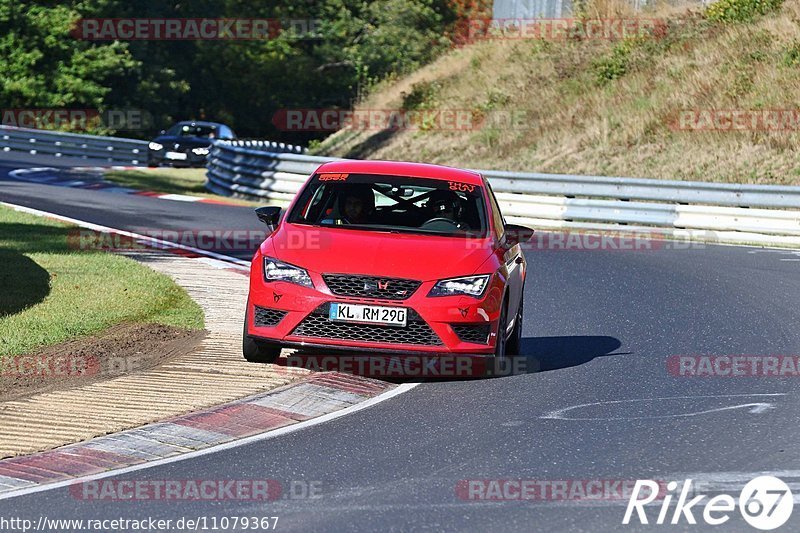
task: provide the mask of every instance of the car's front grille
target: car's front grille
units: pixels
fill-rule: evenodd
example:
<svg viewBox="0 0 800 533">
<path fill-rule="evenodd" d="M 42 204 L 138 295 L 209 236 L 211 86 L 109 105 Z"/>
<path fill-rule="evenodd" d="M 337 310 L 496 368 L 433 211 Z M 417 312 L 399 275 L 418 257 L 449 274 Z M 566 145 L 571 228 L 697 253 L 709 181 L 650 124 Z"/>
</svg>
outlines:
<svg viewBox="0 0 800 533">
<path fill-rule="evenodd" d="M 296 336 L 364 342 L 437 346 L 442 345 L 441 340 L 425 321 L 412 309 L 408 309 L 407 325 L 403 327 L 360 324 L 332 321 L 328 318 L 329 304 L 323 304 L 307 317 L 292 331 L 291 335 Z"/>
<path fill-rule="evenodd" d="M 339 274 L 324 274 L 323 279 L 333 294 L 341 296 L 394 300 L 404 300 L 410 297 L 420 287 L 421 281 L 396 278 L 386 278 L 370 276 Z"/>
<path fill-rule="evenodd" d="M 256 327 L 273 327 L 279 324 L 282 319 L 286 316 L 287 312 L 280 310 L 255 306 L 254 312 L 255 324 Z"/>
<path fill-rule="evenodd" d="M 486 324 L 474 325 L 460 325 L 453 324 L 452 327 L 454 331 L 461 341 L 464 342 L 480 344 L 488 344 L 490 329 L 490 325 Z"/>
</svg>

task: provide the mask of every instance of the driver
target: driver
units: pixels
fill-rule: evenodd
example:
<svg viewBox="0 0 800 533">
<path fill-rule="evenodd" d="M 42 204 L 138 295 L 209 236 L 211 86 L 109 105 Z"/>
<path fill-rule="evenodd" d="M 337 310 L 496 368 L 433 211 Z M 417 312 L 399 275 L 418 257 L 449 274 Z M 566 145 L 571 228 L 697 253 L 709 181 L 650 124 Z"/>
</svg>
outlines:
<svg viewBox="0 0 800 533">
<path fill-rule="evenodd" d="M 459 225 L 461 217 L 462 207 L 461 200 L 456 193 L 452 191 L 439 189 L 432 192 L 424 206 L 430 218 L 445 218 L 450 220 Z"/>
<path fill-rule="evenodd" d="M 375 200 L 374 193 L 370 185 L 364 184 L 355 184 L 350 186 L 339 195 L 339 209 L 342 223 L 353 224 L 363 224 L 369 222 L 375 210 Z"/>
</svg>

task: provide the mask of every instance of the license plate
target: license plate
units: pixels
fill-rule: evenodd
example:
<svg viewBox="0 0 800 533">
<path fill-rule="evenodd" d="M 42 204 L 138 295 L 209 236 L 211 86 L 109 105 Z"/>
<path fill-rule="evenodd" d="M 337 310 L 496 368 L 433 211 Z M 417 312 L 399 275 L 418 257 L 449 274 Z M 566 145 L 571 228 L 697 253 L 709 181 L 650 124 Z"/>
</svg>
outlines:
<svg viewBox="0 0 800 533">
<path fill-rule="evenodd" d="M 167 159 L 180 160 L 186 160 L 187 158 L 187 154 L 185 153 L 173 152 L 166 152 L 165 156 Z"/>
<path fill-rule="evenodd" d="M 331 303 L 329 313 L 329 319 L 332 321 L 353 322 L 379 324 L 385 325 L 406 326 L 407 320 L 407 308 L 360 305 L 337 303 Z"/>
</svg>

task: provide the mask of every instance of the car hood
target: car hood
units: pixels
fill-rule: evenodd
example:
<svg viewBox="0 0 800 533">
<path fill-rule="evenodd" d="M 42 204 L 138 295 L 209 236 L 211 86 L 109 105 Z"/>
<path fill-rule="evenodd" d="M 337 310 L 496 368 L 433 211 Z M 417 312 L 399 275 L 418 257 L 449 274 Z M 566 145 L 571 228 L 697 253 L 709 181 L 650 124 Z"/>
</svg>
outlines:
<svg viewBox="0 0 800 533">
<path fill-rule="evenodd" d="M 211 145 L 212 141 L 206 138 L 190 137 L 160 136 L 153 141 L 165 146 L 165 148 L 173 149 L 175 144 L 179 144 L 179 149 L 193 148 L 198 147 L 207 147 Z"/>
<path fill-rule="evenodd" d="M 261 248 L 262 254 L 320 273 L 347 273 L 406 278 L 426 281 L 474 274 L 492 253 L 489 239 L 473 239 L 328 228 L 309 227 L 283 223 L 264 243 Z"/>
</svg>

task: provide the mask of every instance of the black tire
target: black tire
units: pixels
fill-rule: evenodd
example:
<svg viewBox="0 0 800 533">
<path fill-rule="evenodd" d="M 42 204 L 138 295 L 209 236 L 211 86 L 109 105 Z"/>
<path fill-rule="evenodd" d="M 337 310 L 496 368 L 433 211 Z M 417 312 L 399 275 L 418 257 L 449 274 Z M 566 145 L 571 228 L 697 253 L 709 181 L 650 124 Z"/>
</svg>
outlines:
<svg viewBox="0 0 800 533">
<path fill-rule="evenodd" d="M 158 163 L 154 162 L 148 162 L 147 165 L 148 168 L 156 168 L 159 166 Z"/>
<path fill-rule="evenodd" d="M 258 341 L 247 335 L 246 316 L 243 331 L 243 355 L 246 360 L 253 363 L 270 364 L 275 362 L 279 357 L 282 349 L 280 345 L 276 344 L 271 344 Z"/>
<path fill-rule="evenodd" d="M 515 321 L 514 329 L 506 344 L 506 356 L 517 356 L 521 355 L 522 331 L 524 312 L 524 294 L 521 298 Z"/>
<path fill-rule="evenodd" d="M 487 377 L 498 377 L 505 374 L 505 370 L 508 364 L 507 349 L 507 339 L 505 335 L 505 331 L 507 323 L 507 300 L 504 300 L 502 305 L 500 319 L 499 317 L 494 357 L 491 359 L 491 363 L 487 368 Z"/>
<path fill-rule="evenodd" d="M 502 359 L 506 357 L 507 353 L 507 339 L 505 333 L 507 322 L 508 303 L 506 299 L 503 303 L 498 325 L 497 337 L 495 349 L 495 359 Z"/>
</svg>

